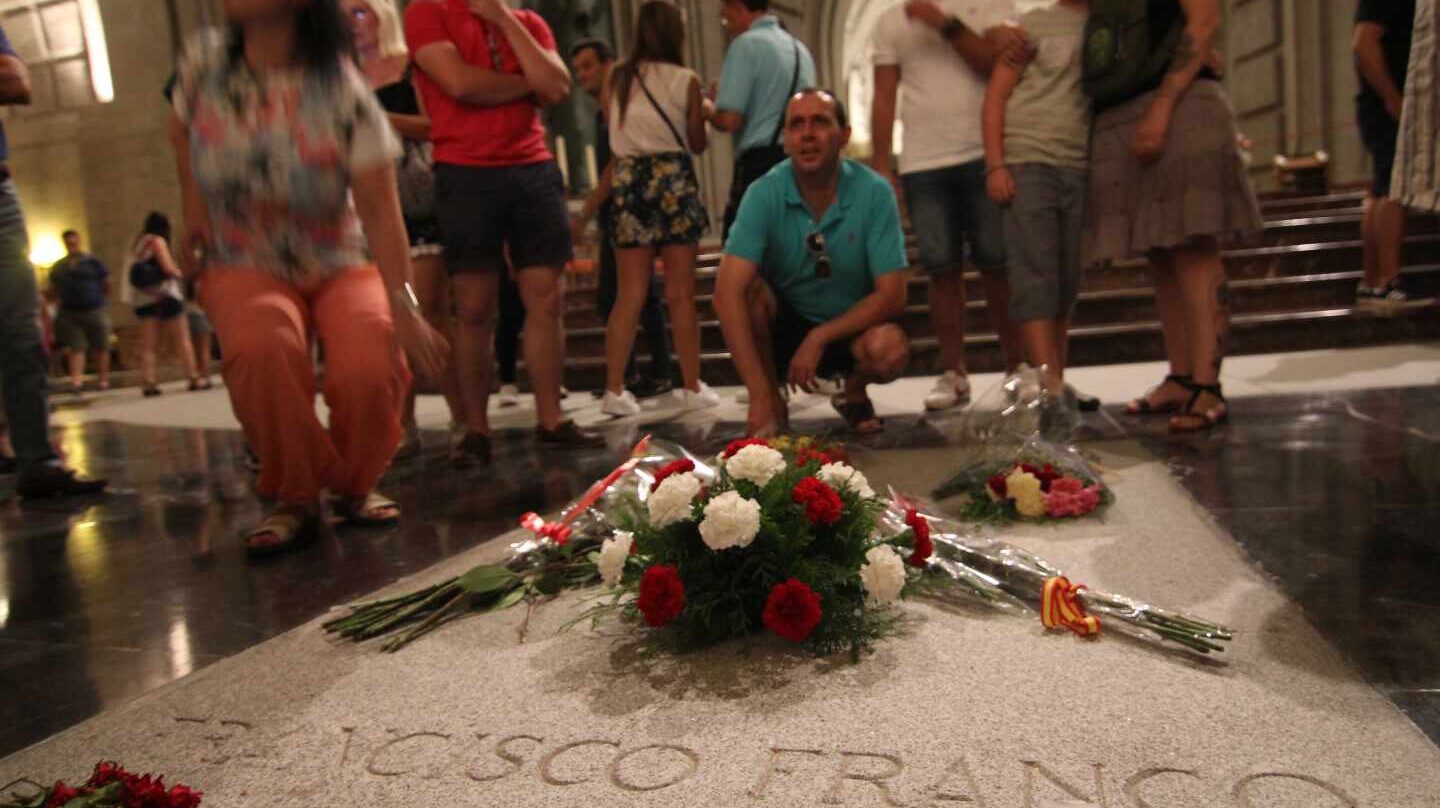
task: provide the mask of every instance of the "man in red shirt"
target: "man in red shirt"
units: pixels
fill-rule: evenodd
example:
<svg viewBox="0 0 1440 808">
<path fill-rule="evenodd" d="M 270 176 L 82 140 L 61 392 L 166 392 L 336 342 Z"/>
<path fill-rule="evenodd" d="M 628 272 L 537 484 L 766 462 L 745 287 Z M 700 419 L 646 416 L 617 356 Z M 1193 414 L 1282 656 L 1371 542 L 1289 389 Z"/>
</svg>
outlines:
<svg viewBox="0 0 1440 808">
<path fill-rule="evenodd" d="M 415 79 L 430 119 L 435 166 L 437 214 L 459 317 L 456 354 L 466 433 L 454 449 L 458 466 L 487 462 L 490 455 L 488 405 L 500 274 L 511 265 L 527 312 L 524 333 L 524 358 L 536 399 L 538 439 L 543 447 L 603 446 L 603 438 L 583 431 L 563 416 L 559 398 L 563 360 L 563 267 L 573 255 L 562 176 L 547 145 L 539 113 L 542 106 L 563 101 L 570 93 L 570 76 L 547 24 L 536 12 L 509 9 L 502 0 L 416 0 L 405 12 L 406 38 L 418 71 Z"/>
</svg>

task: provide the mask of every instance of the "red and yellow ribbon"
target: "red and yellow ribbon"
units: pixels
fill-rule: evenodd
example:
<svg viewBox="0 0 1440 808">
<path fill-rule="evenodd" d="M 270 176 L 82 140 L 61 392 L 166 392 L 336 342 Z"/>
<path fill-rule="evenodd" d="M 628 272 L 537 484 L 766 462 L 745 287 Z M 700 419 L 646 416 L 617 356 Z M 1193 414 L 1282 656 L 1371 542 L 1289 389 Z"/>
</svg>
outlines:
<svg viewBox="0 0 1440 808">
<path fill-rule="evenodd" d="M 1101 627 L 1099 620 L 1095 617 L 1088 615 L 1078 597 L 1085 587 L 1073 584 L 1065 576 L 1057 576 L 1046 579 L 1042 593 L 1041 617 L 1043 625 L 1048 629 L 1060 627 L 1067 628 L 1080 636 L 1094 636 L 1099 634 Z"/>
<path fill-rule="evenodd" d="M 596 503 L 620 477 L 632 470 L 640 463 L 648 449 L 651 436 L 647 435 L 639 441 L 632 450 L 630 459 L 595 484 L 556 522 L 548 522 L 537 513 L 529 512 L 523 515 L 520 520 L 520 526 L 529 530 L 541 539 L 548 539 L 559 545 L 565 545 L 571 534 L 571 523 Z"/>
</svg>

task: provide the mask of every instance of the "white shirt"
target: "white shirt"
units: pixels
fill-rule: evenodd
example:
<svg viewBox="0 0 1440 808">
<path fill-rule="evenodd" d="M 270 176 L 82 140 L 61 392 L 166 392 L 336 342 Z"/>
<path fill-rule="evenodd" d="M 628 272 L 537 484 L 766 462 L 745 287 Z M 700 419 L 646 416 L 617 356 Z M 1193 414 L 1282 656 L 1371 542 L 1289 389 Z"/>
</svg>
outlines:
<svg viewBox="0 0 1440 808">
<path fill-rule="evenodd" d="M 630 98 L 623 119 L 620 110 L 618 82 L 612 79 L 612 97 L 609 119 L 611 148 L 615 157 L 639 156 L 690 151 L 688 141 L 682 145 L 676 138 L 676 131 L 683 140 L 687 135 L 689 87 L 698 77 L 694 71 L 673 64 L 648 62 L 643 64 L 636 80 L 632 80 Z M 641 88 L 640 78 L 676 130 L 672 131 Z"/>
<path fill-rule="evenodd" d="M 874 65 L 900 67 L 899 116 L 904 126 L 904 144 L 899 159 L 900 173 L 907 174 L 953 166 L 983 158 L 982 113 L 986 82 L 933 27 L 907 18 L 901 3 L 885 13 L 877 25 L 873 39 Z M 940 4 L 948 14 L 955 14 L 977 34 L 1017 17 L 1013 0 L 945 0 Z"/>
</svg>

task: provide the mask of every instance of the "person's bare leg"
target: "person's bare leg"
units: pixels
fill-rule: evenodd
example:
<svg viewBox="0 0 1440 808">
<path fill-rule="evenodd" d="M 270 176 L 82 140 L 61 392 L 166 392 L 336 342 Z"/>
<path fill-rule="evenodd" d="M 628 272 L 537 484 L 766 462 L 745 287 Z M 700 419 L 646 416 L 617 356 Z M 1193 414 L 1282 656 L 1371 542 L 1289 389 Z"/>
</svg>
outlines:
<svg viewBox="0 0 1440 808">
<path fill-rule="evenodd" d="M 616 298 L 607 319 L 605 342 L 606 372 L 606 391 L 619 396 L 625 391 L 626 370 L 637 333 L 640 318 L 651 281 L 655 251 L 652 247 L 616 249 Z"/>
<path fill-rule="evenodd" d="M 1063 391 L 1063 357 L 1059 349 L 1059 342 L 1056 337 L 1057 332 L 1056 321 L 1046 319 L 1025 320 L 1019 324 L 1024 350 L 1025 361 L 1036 370 L 1043 370 L 1043 383 L 1046 390 L 1054 395 Z"/>
<path fill-rule="evenodd" d="M 1155 297 L 1170 374 L 1179 377 L 1190 377 L 1193 371 L 1186 308 L 1176 276 L 1173 258 L 1169 251 L 1154 251 L 1149 256 L 1155 280 Z M 1188 400 L 1190 392 L 1178 383 L 1167 381 L 1154 388 L 1145 398 L 1133 400 L 1127 409 L 1131 412 L 1141 412 L 1140 402 L 1148 401 L 1151 408 L 1165 408 L 1182 405 Z"/>
<path fill-rule="evenodd" d="M 140 344 L 139 348 L 142 385 L 147 388 L 156 386 L 157 381 L 156 367 L 157 363 L 157 345 L 159 338 L 160 322 L 153 318 L 142 318 L 140 325 Z"/>
<path fill-rule="evenodd" d="M 952 370 L 962 376 L 967 374 L 964 345 L 967 300 L 964 272 L 959 268 L 930 275 L 930 302 L 931 318 L 939 349 L 940 370 Z"/>
<path fill-rule="evenodd" d="M 94 358 L 97 370 L 98 383 L 100 390 L 108 390 L 110 383 L 110 377 L 111 357 L 108 348 L 96 353 Z"/>
<path fill-rule="evenodd" d="M 669 314 L 676 356 L 680 365 L 684 386 L 693 392 L 699 392 L 701 380 L 701 343 L 700 328 L 695 301 L 695 268 L 698 252 L 698 243 L 663 247 L 661 253 L 665 268 L 665 298 Z"/>
<path fill-rule="evenodd" d="M 1397 278 L 1401 272 L 1403 245 L 1406 228 L 1406 210 L 1398 203 L 1389 198 L 1378 200 L 1375 238 L 1377 250 L 1376 273 L 1374 287 L 1383 288 Z"/>
<path fill-rule="evenodd" d="M 1068 332 L 1070 325 L 1070 317 L 1065 317 L 1054 320 L 1055 336 L 1055 354 L 1058 358 L 1062 385 L 1065 372 L 1068 368 L 1068 351 L 1069 347 Z"/>
<path fill-rule="evenodd" d="M 846 378 L 844 396 L 847 403 L 855 404 L 869 402 L 868 389 L 869 384 L 882 384 L 892 381 L 903 373 L 909 359 L 909 342 L 902 329 L 893 323 L 870 328 L 853 341 L 851 350 L 856 362 L 854 371 Z M 853 424 L 855 431 L 861 434 L 873 433 L 883 429 L 883 421 L 877 417 Z"/>
<path fill-rule="evenodd" d="M 1230 293 L 1220 252 L 1214 240 L 1210 239 L 1173 250 L 1174 272 L 1184 303 L 1193 381 L 1198 385 L 1215 385 L 1219 383 L 1220 372 L 1230 337 Z M 1224 407 L 1217 395 L 1207 392 L 1199 395 L 1192 410 L 1195 414 L 1220 410 Z M 1176 420 L 1188 418 L 1182 414 Z"/>
<path fill-rule="evenodd" d="M 493 361 L 493 344 L 499 292 L 499 274 L 502 269 L 459 274 L 452 278 L 452 291 L 455 297 L 458 321 L 454 352 L 463 425 L 468 433 L 489 435 L 488 402 Z"/>
<path fill-rule="evenodd" d="M 775 422 L 760 425 L 748 424 L 751 437 L 767 437 L 788 428 L 788 406 L 781 394 L 774 358 L 772 330 L 778 311 L 778 305 L 773 293 L 765 282 L 757 278 L 752 281 L 746 292 L 747 307 L 751 328 L 751 336 L 755 343 L 764 372 L 764 389 L 748 389 L 751 410 L 758 401 L 770 401 L 774 412 L 778 414 Z"/>
<path fill-rule="evenodd" d="M 173 350 L 177 354 L 187 379 L 194 381 L 198 380 L 198 375 L 193 346 L 191 342 L 187 318 L 182 314 L 172 318 L 164 323 L 163 328 L 169 331 Z"/>
<path fill-rule="evenodd" d="M 985 288 L 987 309 L 997 333 L 1003 361 L 1007 372 L 1013 371 L 1018 365 L 1025 354 L 1023 342 L 1019 326 L 1011 320 L 1009 313 L 1010 299 L 1010 289 L 1005 269 L 983 271 L 981 275 Z"/>
<path fill-rule="evenodd" d="M 202 378 L 209 379 L 211 375 L 212 334 L 204 332 L 193 339 L 192 343 L 197 371 Z"/>
<path fill-rule="evenodd" d="M 81 388 L 85 366 L 85 354 L 83 350 L 70 350 L 66 356 L 66 360 L 71 381 L 72 388 L 78 390 Z"/>
<path fill-rule="evenodd" d="M 1362 220 L 1363 268 L 1363 285 L 1372 289 L 1381 285 L 1380 278 L 1381 274 L 1379 261 L 1380 253 L 1378 235 L 1378 222 L 1381 200 L 1367 194 L 1364 201 L 1364 211 Z"/>
<path fill-rule="evenodd" d="M 557 429 L 565 418 L 561 407 L 560 390 L 564 359 L 564 335 L 562 323 L 564 280 L 561 270 L 550 267 L 529 267 L 519 270 L 516 276 L 517 284 L 526 309 L 526 322 L 522 333 L 523 354 L 536 402 L 537 420 L 540 427 L 547 430 Z"/>
<path fill-rule="evenodd" d="M 450 283 L 443 257 L 429 255 L 413 257 L 412 262 L 416 295 L 427 322 L 444 336 L 452 346 L 452 354 L 438 382 L 440 390 L 449 410 L 451 423 L 463 423 L 465 408 L 459 390 L 458 364 L 454 354 L 455 346 L 450 289 Z M 407 405 L 410 420 L 405 423 L 413 423 L 413 389 L 412 400 Z"/>
</svg>

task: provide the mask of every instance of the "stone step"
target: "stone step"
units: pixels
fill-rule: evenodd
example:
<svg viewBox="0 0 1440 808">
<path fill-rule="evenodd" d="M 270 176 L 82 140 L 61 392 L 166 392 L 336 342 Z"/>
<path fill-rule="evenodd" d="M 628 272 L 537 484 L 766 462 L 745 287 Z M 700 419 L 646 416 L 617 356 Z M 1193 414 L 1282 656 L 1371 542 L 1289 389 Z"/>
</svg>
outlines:
<svg viewBox="0 0 1440 808">
<path fill-rule="evenodd" d="M 1362 274 L 1357 271 L 1304 276 L 1231 281 L 1232 310 L 1235 316 L 1349 306 L 1354 304 L 1354 290 Z M 1152 287 L 1083 292 L 1077 305 L 1072 325 L 1078 328 L 1154 321 L 1158 319 Z M 603 356 L 605 329 L 598 324 L 568 328 L 567 353 L 573 357 Z M 698 299 L 703 351 L 725 351 L 725 343 L 709 297 Z M 1418 297 L 1440 296 L 1440 264 L 1406 268 L 1408 286 Z M 909 305 L 900 323 L 912 340 L 934 336 L 929 306 L 922 302 Z M 970 335 L 994 334 L 994 327 L 986 301 L 974 298 L 967 303 L 966 331 Z"/>
<path fill-rule="evenodd" d="M 1342 306 L 1239 315 L 1233 318 L 1232 355 L 1335 348 L 1409 341 L 1440 339 L 1440 319 L 1436 310 L 1436 299 L 1417 302 L 1394 317 L 1375 317 L 1358 313 L 1350 306 Z M 1070 361 L 1075 366 L 1162 360 L 1165 354 L 1159 322 L 1144 322 L 1078 327 L 1071 330 Z M 967 362 L 976 373 L 1003 369 L 997 340 L 993 334 L 980 334 L 967 337 Z M 572 390 L 596 389 L 603 385 L 603 357 L 573 357 L 567 362 L 566 383 Z M 702 355 L 702 376 L 711 384 L 739 384 L 727 352 L 709 350 Z M 921 337 L 912 342 L 912 360 L 906 375 L 932 375 L 938 372 L 938 350 L 933 337 Z"/>
</svg>

